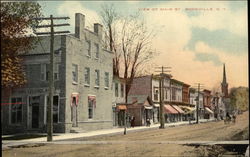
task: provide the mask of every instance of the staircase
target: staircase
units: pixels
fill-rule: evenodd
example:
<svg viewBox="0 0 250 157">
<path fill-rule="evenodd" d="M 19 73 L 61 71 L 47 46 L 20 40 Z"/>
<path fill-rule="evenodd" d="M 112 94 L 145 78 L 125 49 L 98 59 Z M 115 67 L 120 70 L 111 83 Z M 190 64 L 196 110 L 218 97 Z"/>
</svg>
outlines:
<svg viewBox="0 0 250 157">
<path fill-rule="evenodd" d="M 70 133 L 83 133 L 87 131 L 82 129 L 82 128 L 77 127 L 73 127 L 70 129 Z"/>
</svg>

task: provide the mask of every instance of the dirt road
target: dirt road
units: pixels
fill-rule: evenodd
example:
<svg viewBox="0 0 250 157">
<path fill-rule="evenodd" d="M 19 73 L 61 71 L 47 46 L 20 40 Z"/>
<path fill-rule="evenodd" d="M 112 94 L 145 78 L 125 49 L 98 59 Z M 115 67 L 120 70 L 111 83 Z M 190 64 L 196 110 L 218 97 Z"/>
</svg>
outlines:
<svg viewBox="0 0 250 157">
<path fill-rule="evenodd" d="M 167 156 L 207 156 L 210 149 L 209 156 L 212 153 L 219 154 L 224 151 L 222 147 L 216 147 L 212 146 L 208 148 L 202 147 L 197 148 L 190 146 L 174 144 L 151 144 L 145 141 L 211 141 L 234 140 L 238 140 L 249 139 L 249 135 L 248 130 L 249 126 L 248 111 L 237 117 L 237 120 L 235 124 L 227 124 L 225 125 L 223 121 L 198 124 L 174 127 L 163 129 L 150 130 L 138 132 L 130 133 L 126 135 L 117 135 L 100 137 L 84 139 L 79 139 L 77 140 L 100 141 L 109 141 L 113 140 L 126 141 L 141 141 L 136 144 L 96 144 L 62 145 L 50 144 L 42 146 L 35 147 L 21 148 L 17 148 L 1 151 L 4 157 L 50 157 L 85 157 L 89 156 L 94 157 L 98 156 L 107 157 L 114 156 L 112 157 L 123 156 L 131 156 L 135 157 L 140 156 L 151 156 L 149 157 L 160 156 L 164 157 Z"/>
</svg>

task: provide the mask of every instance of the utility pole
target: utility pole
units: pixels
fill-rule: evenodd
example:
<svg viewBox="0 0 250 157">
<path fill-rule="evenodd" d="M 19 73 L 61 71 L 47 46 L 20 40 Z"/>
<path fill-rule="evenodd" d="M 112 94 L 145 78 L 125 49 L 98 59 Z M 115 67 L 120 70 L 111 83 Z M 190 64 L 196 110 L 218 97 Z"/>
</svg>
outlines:
<svg viewBox="0 0 250 157">
<path fill-rule="evenodd" d="M 60 31 L 56 32 L 54 31 L 54 27 L 67 26 L 69 26 L 69 24 L 59 24 L 55 25 L 53 22 L 53 20 L 58 20 L 63 19 L 65 20 L 70 18 L 68 17 L 53 17 L 53 15 L 50 15 L 50 17 L 44 18 L 34 18 L 34 20 L 50 20 L 50 25 L 44 25 L 36 26 L 36 28 L 46 28 L 50 27 L 50 32 L 35 32 L 36 35 L 47 35 L 49 34 L 51 38 L 50 43 L 50 59 L 49 78 L 49 100 L 47 108 L 47 141 L 52 141 L 53 139 L 53 104 L 54 86 L 54 35 L 56 34 L 71 33 L 68 31 Z"/>
<path fill-rule="evenodd" d="M 166 70 L 164 69 L 169 69 L 172 67 L 165 67 L 161 66 L 163 67 L 155 67 L 158 69 L 160 68 L 161 70 L 162 71 L 157 71 L 155 72 L 160 72 L 159 81 L 159 87 L 160 103 L 160 127 L 158 128 L 163 129 L 165 128 L 165 123 L 164 108 L 164 88 L 165 90 L 164 83 L 164 73 L 167 72 L 171 72 L 170 70 Z"/>
<path fill-rule="evenodd" d="M 202 85 L 203 84 L 198 83 L 198 95 L 196 99 L 196 122 L 198 125 L 199 121 L 199 105 L 200 107 L 199 101 L 200 93 L 200 89 Z"/>
</svg>

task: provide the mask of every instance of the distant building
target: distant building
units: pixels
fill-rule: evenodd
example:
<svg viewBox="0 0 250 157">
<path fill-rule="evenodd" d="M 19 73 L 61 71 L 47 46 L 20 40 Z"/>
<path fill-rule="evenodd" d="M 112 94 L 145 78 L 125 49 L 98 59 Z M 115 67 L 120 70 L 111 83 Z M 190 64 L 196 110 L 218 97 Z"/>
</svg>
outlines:
<svg viewBox="0 0 250 157">
<path fill-rule="evenodd" d="M 204 89 L 203 92 L 203 97 L 204 111 L 205 111 L 204 113 L 204 117 L 205 119 L 209 119 L 214 117 L 214 112 L 212 110 L 211 97 L 212 99 L 211 92 L 210 90 Z"/>
<path fill-rule="evenodd" d="M 216 92 L 212 97 L 212 103 L 213 109 L 212 109 L 214 112 L 214 118 L 220 120 L 224 118 L 222 117 L 224 117 L 226 113 L 225 112 L 225 106 L 222 100 L 223 97 L 222 96 L 220 93 Z"/>
<path fill-rule="evenodd" d="M 54 132 L 66 133 L 76 129 L 87 130 L 92 130 L 108 128 L 112 128 L 112 99 L 113 91 L 111 90 L 113 74 L 113 68 L 112 63 L 113 53 L 102 48 L 102 26 L 99 24 L 94 24 L 94 32 L 85 28 L 85 16 L 76 12 L 75 19 L 75 34 L 71 35 L 61 35 L 55 36 L 54 48 L 55 50 L 54 81 L 55 87 L 53 101 L 53 126 Z M 46 132 L 47 118 L 48 90 L 49 84 L 48 80 L 50 59 L 49 54 L 50 36 L 39 37 L 39 42 L 36 43 L 35 48 L 23 55 L 25 70 L 28 82 L 26 86 L 19 89 L 15 89 L 9 100 L 10 105 L 2 106 L 3 120 L 2 126 L 3 133 L 17 133 L 34 131 L 39 132 Z"/>
<path fill-rule="evenodd" d="M 128 105 L 128 111 L 131 115 L 135 117 L 136 125 L 146 125 L 145 120 L 145 118 L 149 118 L 153 123 L 155 123 L 159 122 L 159 86 L 158 82 L 154 80 L 152 75 L 147 75 L 145 76 L 137 77 L 133 79 L 133 82 L 129 91 L 128 96 L 128 104 L 132 104 L 133 105 Z M 154 85 L 157 84 L 156 86 Z"/>
</svg>

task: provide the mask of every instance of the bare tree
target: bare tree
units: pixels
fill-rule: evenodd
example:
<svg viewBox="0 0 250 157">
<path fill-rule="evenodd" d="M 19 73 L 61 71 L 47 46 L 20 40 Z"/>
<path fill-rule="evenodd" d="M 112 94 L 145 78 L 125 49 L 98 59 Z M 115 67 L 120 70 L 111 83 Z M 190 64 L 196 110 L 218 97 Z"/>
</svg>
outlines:
<svg viewBox="0 0 250 157">
<path fill-rule="evenodd" d="M 109 42 L 108 45 L 110 50 L 114 52 L 114 62 L 113 66 L 114 71 L 114 75 L 121 76 L 125 79 L 126 83 L 126 103 L 127 101 L 127 95 L 130 89 L 133 82 L 134 77 L 139 73 L 154 56 L 155 54 L 151 47 L 151 43 L 153 38 L 155 34 L 153 30 L 149 30 L 140 14 L 138 14 L 127 16 L 121 16 L 117 14 L 115 10 L 113 5 L 104 5 L 102 8 L 101 16 L 103 20 L 104 27 L 106 28 L 106 36 Z"/>
<path fill-rule="evenodd" d="M 116 23 L 119 18 L 118 14 L 115 9 L 112 3 L 111 5 L 103 4 L 105 5 L 102 5 L 100 14 L 101 16 L 102 22 L 104 26 L 105 31 L 104 32 L 104 41 L 103 41 L 105 48 L 106 48 L 111 51 L 114 52 L 113 65 L 113 74 L 119 77 L 119 63 L 121 55 L 121 54 L 117 52 L 117 42 L 115 36 L 116 38 Z"/>
</svg>

